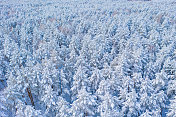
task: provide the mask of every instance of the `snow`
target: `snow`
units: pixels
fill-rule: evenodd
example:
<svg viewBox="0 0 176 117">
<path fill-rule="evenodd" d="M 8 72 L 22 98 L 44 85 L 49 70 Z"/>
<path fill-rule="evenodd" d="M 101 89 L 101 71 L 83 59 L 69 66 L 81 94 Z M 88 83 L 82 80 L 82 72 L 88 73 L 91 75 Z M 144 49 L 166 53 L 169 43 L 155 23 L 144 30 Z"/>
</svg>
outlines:
<svg viewBox="0 0 176 117">
<path fill-rule="evenodd" d="M 86 116 L 98 116 L 107 117 L 128 116 L 126 117 L 139 116 L 143 117 L 150 116 L 155 117 L 176 116 L 175 108 L 176 82 L 175 76 L 176 64 L 176 4 L 175 0 L 80 0 L 0 0 L 0 116 L 42 116 L 55 116 L 68 117 L 77 116 L 81 117 Z"/>
</svg>

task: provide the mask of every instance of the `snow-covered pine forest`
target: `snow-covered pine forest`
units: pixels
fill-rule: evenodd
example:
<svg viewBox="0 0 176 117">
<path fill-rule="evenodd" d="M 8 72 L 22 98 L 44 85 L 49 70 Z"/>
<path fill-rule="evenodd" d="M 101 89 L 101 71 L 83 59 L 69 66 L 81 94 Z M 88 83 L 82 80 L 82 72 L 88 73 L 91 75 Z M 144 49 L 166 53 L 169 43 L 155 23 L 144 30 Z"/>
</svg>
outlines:
<svg viewBox="0 0 176 117">
<path fill-rule="evenodd" d="M 173 0 L 157 0 L 144 1 L 124 0 L 44 0 L 1 0 L 0 3 L 0 117 L 96 117 L 176 117 L 176 2 Z"/>
</svg>

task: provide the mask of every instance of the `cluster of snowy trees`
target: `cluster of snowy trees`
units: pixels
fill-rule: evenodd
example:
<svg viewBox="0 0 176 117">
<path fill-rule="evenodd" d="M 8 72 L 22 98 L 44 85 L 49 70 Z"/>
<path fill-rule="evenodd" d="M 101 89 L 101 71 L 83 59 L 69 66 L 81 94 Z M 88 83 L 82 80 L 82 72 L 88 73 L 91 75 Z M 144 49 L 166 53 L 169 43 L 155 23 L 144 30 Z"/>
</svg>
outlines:
<svg viewBox="0 0 176 117">
<path fill-rule="evenodd" d="M 58 4 L 48 4 L 42 5 L 34 4 L 7 6 L 0 6 L 1 11 L 0 28 L 0 116 L 35 117 L 83 117 L 87 116 L 116 117 L 176 117 L 176 22 L 175 3 L 166 3 L 168 4 L 150 2 L 137 4 L 113 2 L 112 6 L 106 8 L 101 2 L 95 6 L 87 2 L 73 3 L 69 2 L 65 8 Z"/>
</svg>

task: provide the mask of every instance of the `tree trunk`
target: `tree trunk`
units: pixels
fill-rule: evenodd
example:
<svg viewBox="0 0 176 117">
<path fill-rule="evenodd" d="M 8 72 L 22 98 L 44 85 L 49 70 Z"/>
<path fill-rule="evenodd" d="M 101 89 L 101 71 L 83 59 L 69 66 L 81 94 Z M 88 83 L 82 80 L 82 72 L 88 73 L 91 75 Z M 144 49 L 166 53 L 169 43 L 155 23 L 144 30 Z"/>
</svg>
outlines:
<svg viewBox="0 0 176 117">
<path fill-rule="evenodd" d="M 32 105 L 35 109 L 35 107 L 32 94 L 30 88 L 27 88 L 27 92 L 31 102 Z"/>
<path fill-rule="evenodd" d="M 162 117 L 162 106 L 161 109 L 160 113 L 161 117 Z"/>
</svg>

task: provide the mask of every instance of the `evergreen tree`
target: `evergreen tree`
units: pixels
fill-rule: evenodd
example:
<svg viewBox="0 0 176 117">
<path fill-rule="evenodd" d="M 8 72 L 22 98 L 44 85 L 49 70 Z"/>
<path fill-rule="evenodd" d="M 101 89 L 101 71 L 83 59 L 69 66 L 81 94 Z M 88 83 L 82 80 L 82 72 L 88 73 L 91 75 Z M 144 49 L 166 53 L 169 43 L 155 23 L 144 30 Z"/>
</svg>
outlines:
<svg viewBox="0 0 176 117">
<path fill-rule="evenodd" d="M 100 96 L 100 99 L 101 101 L 98 107 L 98 112 L 99 112 L 101 117 L 113 117 L 120 116 L 119 109 L 120 109 L 119 105 L 119 101 L 117 97 L 115 96 L 113 96 L 107 92 L 106 91 L 105 95 Z"/>
<path fill-rule="evenodd" d="M 176 97 L 175 95 L 174 99 L 171 100 L 169 108 L 169 112 L 167 114 L 168 117 L 175 117 L 176 115 Z"/>
<path fill-rule="evenodd" d="M 72 116 L 76 117 L 78 116 L 82 117 L 89 116 L 94 116 L 95 114 L 95 110 L 94 110 L 96 105 L 97 105 L 96 101 L 96 97 L 87 92 L 86 87 L 82 87 L 81 90 L 79 90 L 77 97 L 77 98 L 72 104 L 72 106 L 70 110 Z"/>
<path fill-rule="evenodd" d="M 122 115 L 120 116 L 125 116 L 129 117 L 134 116 L 139 116 L 139 112 L 140 106 L 139 102 L 137 101 L 138 99 L 138 95 L 137 95 L 135 90 L 133 88 L 132 91 L 128 93 L 127 94 L 125 101 L 124 100 L 123 105 L 121 113 Z"/>
<path fill-rule="evenodd" d="M 8 113 L 9 115 L 8 111 L 9 111 L 7 107 L 7 101 L 5 97 L 3 92 L 1 90 L 0 93 L 0 116 L 3 117 L 8 117 Z"/>
<path fill-rule="evenodd" d="M 69 105 L 68 107 L 69 104 L 65 99 L 60 96 L 61 97 L 58 97 L 56 104 L 56 111 L 57 109 L 56 113 L 56 117 L 69 117 L 70 116 L 69 113 Z"/>
</svg>

